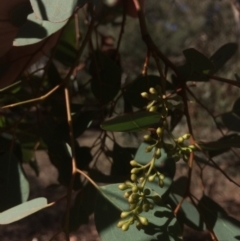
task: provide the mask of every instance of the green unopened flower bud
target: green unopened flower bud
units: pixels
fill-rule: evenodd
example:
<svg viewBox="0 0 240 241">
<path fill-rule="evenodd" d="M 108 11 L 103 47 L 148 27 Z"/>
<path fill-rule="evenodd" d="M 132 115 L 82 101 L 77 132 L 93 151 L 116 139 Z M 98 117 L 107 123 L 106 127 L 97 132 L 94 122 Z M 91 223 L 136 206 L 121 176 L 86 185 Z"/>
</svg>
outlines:
<svg viewBox="0 0 240 241">
<path fill-rule="evenodd" d="M 121 231 L 127 231 L 129 228 L 130 224 L 129 223 L 125 223 L 127 224 L 122 225 L 121 229 L 123 230 Z"/>
<path fill-rule="evenodd" d="M 150 141 L 154 139 L 149 135 L 144 135 L 144 137 L 143 137 L 145 141 Z"/>
<path fill-rule="evenodd" d="M 141 166 L 141 164 L 140 164 L 135 160 L 131 160 L 130 163 L 131 166 Z"/>
<path fill-rule="evenodd" d="M 145 148 L 145 152 L 151 152 L 155 145 L 150 145 L 152 146 L 148 146 Z"/>
<path fill-rule="evenodd" d="M 140 216 L 138 216 L 138 218 L 141 224 L 144 225 L 148 225 L 148 223 L 149 223 L 147 218 Z"/>
<path fill-rule="evenodd" d="M 139 194 L 135 193 L 134 192 L 131 196 L 133 200 L 137 201 L 139 198 L 140 197 Z"/>
<path fill-rule="evenodd" d="M 193 150 L 197 149 L 196 148 L 196 146 L 194 145 L 189 145 L 188 147 Z"/>
<path fill-rule="evenodd" d="M 144 177 L 140 177 L 139 180 L 140 184 L 141 183 L 144 181 Z"/>
<path fill-rule="evenodd" d="M 137 200 L 134 200 L 132 195 L 128 198 L 128 202 L 131 204 L 133 204 L 137 203 Z"/>
<path fill-rule="evenodd" d="M 158 94 L 157 90 L 155 88 L 151 87 L 149 90 L 150 93 L 153 94 Z"/>
<path fill-rule="evenodd" d="M 137 204 L 137 203 L 138 202 L 129 204 L 129 209 L 132 210 L 136 208 Z"/>
<path fill-rule="evenodd" d="M 159 177 L 160 180 L 164 180 L 165 176 L 162 174 L 160 174 Z"/>
<path fill-rule="evenodd" d="M 138 181 L 137 180 L 137 175 L 135 174 L 131 174 L 131 180 L 134 182 Z"/>
<path fill-rule="evenodd" d="M 148 181 L 151 182 L 153 182 L 155 180 L 156 174 L 156 173 L 148 177 Z"/>
<path fill-rule="evenodd" d="M 164 183 L 163 180 L 160 179 L 158 183 L 158 184 L 162 189 L 164 187 Z"/>
<path fill-rule="evenodd" d="M 125 190 L 129 188 L 125 183 L 120 184 L 118 187 L 120 190 Z"/>
<path fill-rule="evenodd" d="M 157 106 L 153 106 L 149 108 L 149 112 L 157 112 L 158 107 Z"/>
<path fill-rule="evenodd" d="M 184 138 L 183 137 L 179 137 L 177 140 L 178 143 L 182 143 L 184 140 Z"/>
<path fill-rule="evenodd" d="M 158 136 L 159 137 L 160 137 L 162 133 L 162 130 L 159 126 L 156 131 L 156 132 Z"/>
<path fill-rule="evenodd" d="M 132 189 L 133 194 L 134 193 L 138 192 L 138 190 L 139 190 L 137 186 L 133 186 Z"/>
<path fill-rule="evenodd" d="M 122 220 L 117 223 L 117 227 L 120 228 L 127 222 L 126 220 Z"/>
<path fill-rule="evenodd" d="M 130 212 L 128 211 L 123 211 L 120 216 L 121 218 L 125 218 L 130 215 L 131 211 Z"/>
<path fill-rule="evenodd" d="M 141 95 L 143 98 L 147 98 L 148 99 L 149 98 L 149 94 L 146 92 L 142 92 Z"/>
<path fill-rule="evenodd" d="M 190 134 L 186 134 L 181 137 L 185 140 L 189 139 L 191 135 Z"/>
<path fill-rule="evenodd" d="M 138 230 L 142 229 L 142 224 L 139 222 L 137 222 L 136 227 Z"/>
<path fill-rule="evenodd" d="M 143 211 L 148 212 L 150 208 L 149 204 L 144 204 L 142 208 L 143 208 Z"/>
<path fill-rule="evenodd" d="M 138 168 L 133 168 L 131 171 L 132 174 L 136 174 L 142 169 Z"/>
<path fill-rule="evenodd" d="M 124 193 L 124 198 L 129 198 L 129 197 L 132 193 L 132 191 L 128 191 Z"/>
<path fill-rule="evenodd" d="M 159 148 L 158 147 L 154 155 L 156 157 L 154 158 L 158 158 L 157 159 L 161 157 L 161 149 Z"/>
</svg>

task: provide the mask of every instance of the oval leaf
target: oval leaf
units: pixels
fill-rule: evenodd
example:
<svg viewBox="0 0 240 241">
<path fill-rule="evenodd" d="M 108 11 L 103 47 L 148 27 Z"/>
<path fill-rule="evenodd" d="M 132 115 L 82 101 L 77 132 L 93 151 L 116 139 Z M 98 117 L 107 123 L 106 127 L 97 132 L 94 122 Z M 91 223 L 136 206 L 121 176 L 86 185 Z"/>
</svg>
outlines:
<svg viewBox="0 0 240 241">
<path fill-rule="evenodd" d="M 41 198 L 37 198 L 21 204 L 7 210 L 1 213 L 0 214 L 0 225 L 8 224 L 19 220 L 24 218 L 42 209 L 47 207 L 47 199 L 42 197 Z"/>
<path fill-rule="evenodd" d="M 109 119 L 105 121 L 102 123 L 101 128 L 107 131 L 126 132 L 140 131 L 149 127 L 154 124 L 157 124 L 160 120 L 160 114 L 158 113 L 153 113 L 145 111 L 140 111 L 142 112 L 137 112 L 133 113 L 120 115 Z"/>
</svg>

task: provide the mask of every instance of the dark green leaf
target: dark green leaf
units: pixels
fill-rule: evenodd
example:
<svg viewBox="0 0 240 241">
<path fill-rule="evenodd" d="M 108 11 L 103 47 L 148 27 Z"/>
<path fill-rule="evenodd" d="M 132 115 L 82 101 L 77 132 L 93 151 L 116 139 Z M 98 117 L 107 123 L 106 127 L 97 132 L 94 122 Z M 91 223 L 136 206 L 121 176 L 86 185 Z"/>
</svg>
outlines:
<svg viewBox="0 0 240 241">
<path fill-rule="evenodd" d="M 93 78 L 92 79 L 91 84 L 91 88 L 94 95 L 102 104 L 106 104 L 110 101 L 114 99 L 115 95 L 116 96 L 120 89 L 121 81 L 121 70 L 119 67 L 110 57 L 99 51 L 96 51 L 93 56 L 90 65 L 90 72 Z"/>
<path fill-rule="evenodd" d="M 38 211 L 47 207 L 47 199 L 43 197 L 41 197 L 23 203 L 0 213 L 0 225 L 4 225 L 7 224 L 12 223 L 19 220 L 24 218 Z"/>
<path fill-rule="evenodd" d="M 229 150 L 233 147 L 238 148 L 240 148 L 240 136 L 236 134 L 232 134 L 225 136 L 216 141 L 210 142 L 200 142 L 198 143 L 200 147 L 204 150 L 207 150 L 209 153 L 210 157 L 215 157 L 213 156 L 219 155 Z"/>
<path fill-rule="evenodd" d="M 141 94 L 143 92 L 148 92 L 150 87 L 154 87 L 157 85 L 161 86 L 161 78 L 158 76 L 151 75 L 147 76 L 141 76 L 136 79 L 131 83 L 124 89 L 124 96 L 128 102 L 132 104 L 134 106 L 140 108 L 142 108 L 147 105 L 148 101 L 148 100 L 142 97 Z M 166 89 L 168 90 L 173 89 L 173 87 L 171 83 L 167 81 L 166 84 Z"/>
<path fill-rule="evenodd" d="M 120 212 L 128 210 L 128 204 L 127 200 L 123 198 L 123 192 L 118 189 L 118 184 L 114 184 L 101 187 L 101 192 L 102 190 L 104 196 L 99 194 L 96 204 L 95 211 L 95 221 L 97 229 L 100 235 L 102 241 L 119 241 L 117 240 L 146 241 L 161 240 L 178 241 L 183 240 L 180 238 L 181 234 L 181 230 L 173 214 L 171 209 L 169 207 L 161 206 L 155 206 L 155 208 L 146 213 L 142 213 L 142 216 L 146 217 L 149 221 L 149 225 L 144 228 L 145 229 L 138 230 L 134 224 L 130 226 L 129 230 L 126 232 L 124 232 L 116 226 L 117 223 L 120 219 Z"/>
<path fill-rule="evenodd" d="M 159 113 L 155 113 L 144 111 L 140 111 L 142 112 L 135 112 L 133 113 L 120 115 L 112 118 L 108 119 L 102 123 L 101 128 L 108 131 L 125 132 L 129 132 L 140 131 L 148 128 L 152 125 L 159 123 L 160 119 L 160 115 Z"/>
<path fill-rule="evenodd" d="M 210 57 L 210 61 L 214 64 L 215 68 L 210 72 L 210 74 L 214 74 L 223 67 L 228 60 L 237 52 L 238 47 L 236 43 L 227 43 L 221 47 Z"/>
<path fill-rule="evenodd" d="M 74 202 L 73 206 L 70 211 L 70 222 L 69 224 L 70 232 L 75 231 L 79 228 L 79 226 L 83 224 L 87 224 L 89 220 L 89 216 L 94 212 L 94 206 L 96 199 L 97 192 L 96 188 L 93 187 L 92 184 L 87 184 L 77 195 Z"/>
<path fill-rule="evenodd" d="M 60 62 L 65 65 L 69 67 L 73 65 L 75 63 L 76 59 L 77 52 L 76 43 L 75 21 L 73 18 L 67 25 L 64 29 L 64 30 L 61 36 L 59 43 L 55 52 L 54 58 L 55 58 Z"/>
<path fill-rule="evenodd" d="M 204 230 L 205 226 L 201 217 L 196 207 L 186 200 L 184 200 L 179 211 L 178 212 L 177 218 L 178 222 L 182 225 L 186 225 L 196 230 L 200 231 Z M 187 187 L 187 179 L 186 177 L 182 177 L 173 182 L 173 183 L 171 187 L 171 192 L 169 196 L 168 200 L 171 206 L 175 209 L 179 202 L 181 201 L 185 194 Z"/>
<path fill-rule="evenodd" d="M 113 148 L 113 153 L 112 155 L 113 163 L 111 167 L 111 175 L 117 175 L 125 177 L 129 175 L 131 169 L 130 162 L 133 158 L 135 153 L 136 153 L 136 148 L 123 147 L 119 145 L 115 142 Z"/>
<path fill-rule="evenodd" d="M 198 206 L 202 215 L 203 215 L 205 220 L 208 224 L 209 228 L 213 230 L 218 240 L 237 241 L 239 236 L 240 230 L 240 222 L 237 220 L 227 215 L 223 208 L 221 208 L 218 204 L 208 197 L 207 196 L 203 196 L 199 202 Z"/>
</svg>

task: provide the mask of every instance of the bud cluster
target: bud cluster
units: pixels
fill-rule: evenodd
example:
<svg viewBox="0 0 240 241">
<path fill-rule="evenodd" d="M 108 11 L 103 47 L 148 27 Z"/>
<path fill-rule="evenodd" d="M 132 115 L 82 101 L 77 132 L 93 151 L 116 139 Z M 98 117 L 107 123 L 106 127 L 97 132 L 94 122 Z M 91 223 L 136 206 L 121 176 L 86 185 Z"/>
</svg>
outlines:
<svg viewBox="0 0 240 241">
<path fill-rule="evenodd" d="M 124 220 L 119 221 L 117 225 L 120 228 L 124 231 L 128 230 L 129 226 L 133 224 L 136 220 L 136 228 L 141 229 L 144 225 L 148 225 L 148 219 L 139 215 L 143 212 L 148 212 L 149 210 L 154 208 L 154 203 L 156 203 L 160 201 L 161 200 L 160 196 L 156 195 L 157 194 L 152 195 L 150 189 L 141 187 L 137 183 L 133 183 L 129 181 L 126 181 L 126 182 L 119 185 L 119 189 L 122 190 L 127 190 L 124 194 L 124 198 L 128 199 L 129 206 L 129 210 L 127 211 L 123 211 L 121 214 L 121 218 Z"/>
<path fill-rule="evenodd" d="M 179 95 L 171 95 L 168 97 L 164 94 L 162 94 L 161 87 L 158 85 L 154 87 L 156 88 L 151 87 L 149 90 L 149 94 L 148 92 L 142 92 L 141 95 L 142 97 L 147 99 L 150 101 L 146 108 L 150 112 L 155 112 L 160 111 L 161 116 L 164 120 L 166 118 L 168 114 L 168 110 L 171 110 L 175 108 L 183 110 L 183 104 Z"/>
</svg>

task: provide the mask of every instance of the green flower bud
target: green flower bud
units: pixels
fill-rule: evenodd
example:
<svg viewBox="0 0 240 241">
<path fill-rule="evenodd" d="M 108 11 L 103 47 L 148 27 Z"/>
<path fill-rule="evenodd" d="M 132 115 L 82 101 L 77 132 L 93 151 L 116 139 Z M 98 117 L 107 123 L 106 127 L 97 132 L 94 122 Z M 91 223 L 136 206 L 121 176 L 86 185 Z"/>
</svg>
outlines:
<svg viewBox="0 0 240 241">
<path fill-rule="evenodd" d="M 135 193 L 134 192 L 131 196 L 133 200 L 138 201 L 139 197 L 140 197 L 139 194 Z"/>
<path fill-rule="evenodd" d="M 140 216 L 138 216 L 138 218 L 141 224 L 144 225 L 148 225 L 148 219 L 144 217 Z"/>
<path fill-rule="evenodd" d="M 142 229 L 142 224 L 139 222 L 137 222 L 136 227 L 138 230 Z"/>
<path fill-rule="evenodd" d="M 133 168 L 131 171 L 132 174 L 136 174 L 142 169 L 138 168 Z"/>
<path fill-rule="evenodd" d="M 145 141 L 149 141 L 153 140 L 151 136 L 149 135 L 144 135 L 144 137 L 143 137 Z"/>
<path fill-rule="evenodd" d="M 129 228 L 130 224 L 129 223 L 125 223 L 127 224 L 122 225 L 121 229 L 123 230 L 121 231 L 127 231 Z"/>
<path fill-rule="evenodd" d="M 145 178 L 144 177 L 140 177 L 139 180 L 140 184 L 141 183 L 143 182 Z"/>
<path fill-rule="evenodd" d="M 142 208 L 143 208 L 143 211 L 148 212 L 150 208 L 149 204 L 144 204 Z"/>
<path fill-rule="evenodd" d="M 118 187 L 120 190 L 125 190 L 129 188 L 125 183 L 120 184 Z"/>
<path fill-rule="evenodd" d="M 151 182 L 153 182 L 155 180 L 156 174 L 157 173 L 153 174 L 153 175 L 148 177 L 148 181 Z"/>
<path fill-rule="evenodd" d="M 128 221 L 125 220 L 121 220 L 123 221 L 119 221 L 117 224 L 117 227 L 120 228 Z"/>
<path fill-rule="evenodd" d="M 147 98 L 148 99 L 149 98 L 149 94 L 146 92 L 142 92 L 141 95 L 143 98 Z"/>
<path fill-rule="evenodd" d="M 192 136 L 190 134 L 186 134 L 181 137 L 185 140 L 186 140 L 190 138 Z"/>
<path fill-rule="evenodd" d="M 132 189 L 132 190 L 133 193 L 137 193 L 139 189 L 138 188 L 137 186 L 133 186 Z"/>
<path fill-rule="evenodd" d="M 156 131 L 156 132 L 158 136 L 159 137 L 160 137 L 162 133 L 162 130 L 159 126 Z"/>
<path fill-rule="evenodd" d="M 159 177 L 160 180 L 164 180 L 165 176 L 162 174 L 160 174 Z"/>
<path fill-rule="evenodd" d="M 157 159 L 161 157 L 161 149 L 159 148 L 158 147 L 154 155 L 156 157 L 154 158 L 158 158 Z"/>
<path fill-rule="evenodd" d="M 149 90 L 150 93 L 153 94 L 158 94 L 157 90 L 155 88 L 151 87 Z"/>
<path fill-rule="evenodd" d="M 164 187 L 164 183 L 163 180 L 160 179 L 158 183 L 158 184 L 162 189 Z"/>
<path fill-rule="evenodd" d="M 123 211 L 120 216 L 121 218 L 125 218 L 130 215 L 131 211 L 129 212 L 130 211 L 126 212 L 128 211 Z"/>
<path fill-rule="evenodd" d="M 131 180 L 134 182 L 138 181 L 137 180 L 137 175 L 136 174 L 132 174 L 131 176 Z"/>
<path fill-rule="evenodd" d="M 129 209 L 132 210 L 136 208 L 137 204 L 138 203 L 132 203 L 130 204 L 129 205 Z"/>
<path fill-rule="evenodd" d="M 184 138 L 183 137 L 179 137 L 177 140 L 178 143 L 182 143 L 184 140 Z"/>
<path fill-rule="evenodd" d="M 129 198 L 129 197 L 132 193 L 132 191 L 128 191 L 124 193 L 124 198 Z"/>
<path fill-rule="evenodd" d="M 157 106 L 153 106 L 149 108 L 149 112 L 157 112 L 158 107 Z"/>
<path fill-rule="evenodd" d="M 188 147 L 193 150 L 197 149 L 196 148 L 196 146 L 194 145 L 189 145 Z"/>
<path fill-rule="evenodd" d="M 151 152 L 155 145 L 150 145 L 152 146 L 148 146 L 145 148 L 145 152 Z"/>
<path fill-rule="evenodd" d="M 135 160 L 131 160 L 130 163 L 131 166 L 141 166 L 141 164 L 140 164 Z"/>
</svg>

